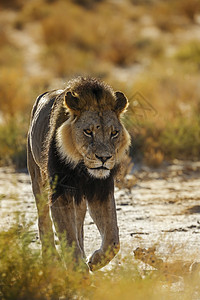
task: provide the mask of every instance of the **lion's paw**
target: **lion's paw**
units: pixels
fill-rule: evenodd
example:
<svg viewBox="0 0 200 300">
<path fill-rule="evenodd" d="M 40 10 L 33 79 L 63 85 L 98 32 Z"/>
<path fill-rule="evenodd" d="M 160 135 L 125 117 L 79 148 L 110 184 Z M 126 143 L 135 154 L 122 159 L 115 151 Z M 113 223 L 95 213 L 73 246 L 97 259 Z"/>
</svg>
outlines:
<svg viewBox="0 0 200 300">
<path fill-rule="evenodd" d="M 100 248 L 99 250 L 97 250 L 93 253 L 88 262 L 88 265 L 91 271 L 95 271 L 101 268 L 107 264 L 108 262 L 104 253 Z"/>
</svg>

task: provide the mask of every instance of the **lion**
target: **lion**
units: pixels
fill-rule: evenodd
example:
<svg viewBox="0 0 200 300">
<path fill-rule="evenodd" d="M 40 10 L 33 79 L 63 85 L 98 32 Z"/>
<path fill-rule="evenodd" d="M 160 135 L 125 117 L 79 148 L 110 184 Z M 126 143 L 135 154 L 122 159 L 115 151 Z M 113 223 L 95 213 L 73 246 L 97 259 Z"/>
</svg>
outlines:
<svg viewBox="0 0 200 300">
<path fill-rule="evenodd" d="M 87 206 L 91 216 L 99 231 L 102 239 L 101 247 L 92 254 L 87 264 L 90 270 L 94 271 L 106 265 L 116 254 L 119 250 L 120 246 L 115 203 L 114 194 L 114 178 L 122 160 L 130 145 L 130 136 L 120 119 L 129 102 L 122 92 L 114 92 L 112 88 L 101 81 L 94 78 L 79 77 L 67 83 L 66 89 L 46 92 L 37 98 L 32 110 L 30 126 L 28 134 L 27 156 L 28 160 L 28 169 L 31 177 L 33 194 L 35 198 L 38 212 L 38 220 L 39 234 L 42 246 L 43 259 L 51 250 L 57 254 L 54 239 L 54 232 L 52 228 L 52 221 L 55 227 L 58 237 L 64 236 L 66 243 L 66 247 L 73 247 L 75 261 L 85 260 L 83 226 Z M 45 193 L 46 183 L 48 183 L 48 199 L 43 200 Z"/>
</svg>

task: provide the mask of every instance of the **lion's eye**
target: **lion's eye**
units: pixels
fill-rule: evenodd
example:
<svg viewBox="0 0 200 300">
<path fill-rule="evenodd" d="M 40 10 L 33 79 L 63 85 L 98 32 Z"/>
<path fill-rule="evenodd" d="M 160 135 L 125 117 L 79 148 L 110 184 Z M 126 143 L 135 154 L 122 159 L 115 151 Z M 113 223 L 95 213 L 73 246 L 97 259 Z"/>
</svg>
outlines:
<svg viewBox="0 0 200 300">
<path fill-rule="evenodd" d="M 93 132 L 89 129 L 85 129 L 84 132 L 85 135 L 91 137 L 93 134 Z"/>
<path fill-rule="evenodd" d="M 114 130 L 111 132 L 111 137 L 114 138 L 116 138 L 118 136 L 119 132 L 120 131 Z"/>
</svg>

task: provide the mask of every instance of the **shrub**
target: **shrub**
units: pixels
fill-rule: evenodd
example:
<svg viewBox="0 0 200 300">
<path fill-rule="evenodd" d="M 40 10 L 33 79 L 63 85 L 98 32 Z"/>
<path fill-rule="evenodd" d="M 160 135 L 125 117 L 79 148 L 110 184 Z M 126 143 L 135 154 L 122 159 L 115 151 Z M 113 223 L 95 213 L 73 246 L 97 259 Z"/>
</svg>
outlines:
<svg viewBox="0 0 200 300">
<path fill-rule="evenodd" d="M 19 113 L 20 112 L 24 112 L 27 110 L 28 104 L 30 100 L 29 87 L 29 85 L 26 79 L 25 75 L 22 70 L 13 68 L 3 68 L 1 69 L 0 78 L 0 110 L 4 115 L 4 117 L 9 116 L 13 116 Z"/>
<path fill-rule="evenodd" d="M 2 0 L 0 4 L 0 7 L 5 8 L 20 9 L 22 6 L 23 8 L 23 6 L 25 2 L 25 0 L 12 0 L 6 1 L 8 0 Z"/>
<path fill-rule="evenodd" d="M 188 17 L 190 20 L 194 21 L 196 14 L 198 14 L 200 11 L 200 2 L 197 0 L 192 0 L 188 2 L 187 0 L 177 0 L 177 10 L 181 13 Z"/>
<path fill-rule="evenodd" d="M 175 59 L 176 58 L 182 62 L 191 63 L 195 64 L 197 67 L 198 68 L 199 68 L 200 58 L 200 43 L 196 41 L 192 41 L 189 43 L 187 43 L 181 46 L 175 55 Z"/>
<path fill-rule="evenodd" d="M 66 268 L 61 264 L 52 261 L 52 257 L 47 263 L 47 265 L 43 265 L 40 255 L 40 251 L 33 247 L 33 243 L 35 240 L 35 233 L 30 230 L 31 222 L 26 223 L 23 217 L 18 216 L 15 225 L 7 231 L 0 232 L 0 254 L 1 258 L 0 267 L 0 298 L 3 299 L 48 299 L 57 299 L 64 295 L 67 299 L 71 299 L 76 293 L 78 287 L 81 290 L 85 281 L 81 272 L 81 267 L 75 271 L 72 267 L 73 261 L 69 250 L 68 255 L 68 263 Z M 85 283 L 85 290 L 87 290 L 87 286 Z"/>
<path fill-rule="evenodd" d="M 0 151 L 0 165 L 9 165 L 9 164 L 13 165 L 17 168 L 25 168 L 26 166 L 26 146 L 27 124 L 28 124 L 27 120 L 21 117 L 17 116 L 8 119 L 0 124 L 0 146 L 1 144 Z"/>
<path fill-rule="evenodd" d="M 196 160 L 200 158 L 200 151 L 199 153 L 200 145 L 200 121 L 199 117 L 195 117 L 191 119 L 193 120 L 189 120 L 185 118 L 181 118 L 177 120 L 172 124 L 167 124 L 165 129 L 162 133 L 159 140 L 160 146 L 166 157 L 171 159 L 175 158 Z"/>
</svg>

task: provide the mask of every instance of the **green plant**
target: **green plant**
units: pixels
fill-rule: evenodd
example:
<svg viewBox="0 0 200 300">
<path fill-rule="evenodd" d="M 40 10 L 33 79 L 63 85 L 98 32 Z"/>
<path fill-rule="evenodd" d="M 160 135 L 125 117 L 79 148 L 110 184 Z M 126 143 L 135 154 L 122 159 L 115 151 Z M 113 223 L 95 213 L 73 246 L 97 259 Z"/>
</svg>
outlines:
<svg viewBox="0 0 200 300">
<path fill-rule="evenodd" d="M 191 121 L 184 118 L 181 118 L 172 124 L 168 124 L 165 129 L 162 133 L 159 140 L 160 146 L 166 157 L 172 159 L 174 158 L 189 159 L 195 160 L 200 159 L 199 151 L 200 147 L 200 121 L 199 117 L 194 117 Z"/>
<path fill-rule="evenodd" d="M 190 42 L 185 44 L 181 46 L 179 50 L 177 52 L 175 56 L 175 58 L 176 58 L 182 62 L 191 63 L 196 64 L 199 69 L 200 57 L 200 43 L 196 41 L 192 41 Z"/>
<path fill-rule="evenodd" d="M 1 144 L 0 151 L 0 165 L 6 165 L 11 164 L 15 166 L 17 168 L 22 168 L 26 167 L 26 144 L 27 126 L 28 122 L 24 118 L 17 116 L 19 117 L 11 118 L 7 119 L 7 120 L 0 124 L 0 146 Z"/>
</svg>

